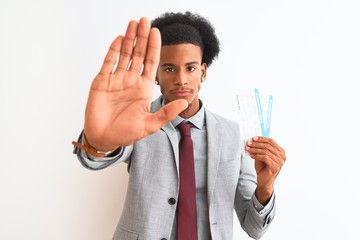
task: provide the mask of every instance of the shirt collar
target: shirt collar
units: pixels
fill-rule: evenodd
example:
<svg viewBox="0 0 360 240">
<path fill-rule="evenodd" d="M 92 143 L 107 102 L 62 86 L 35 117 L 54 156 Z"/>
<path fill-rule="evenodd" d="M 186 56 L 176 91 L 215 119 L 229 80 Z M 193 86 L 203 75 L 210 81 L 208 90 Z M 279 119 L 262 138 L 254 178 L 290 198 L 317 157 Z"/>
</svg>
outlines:
<svg viewBox="0 0 360 240">
<path fill-rule="evenodd" d="M 175 129 L 177 125 L 184 121 L 187 122 L 191 122 L 196 128 L 201 129 L 202 129 L 205 123 L 205 110 L 202 102 L 199 98 L 200 104 L 200 108 L 198 112 L 189 118 L 185 119 L 179 116 L 179 114 L 173 121 L 172 119 L 171 123 Z M 164 106 L 164 100 L 162 100 L 162 106 Z"/>
</svg>

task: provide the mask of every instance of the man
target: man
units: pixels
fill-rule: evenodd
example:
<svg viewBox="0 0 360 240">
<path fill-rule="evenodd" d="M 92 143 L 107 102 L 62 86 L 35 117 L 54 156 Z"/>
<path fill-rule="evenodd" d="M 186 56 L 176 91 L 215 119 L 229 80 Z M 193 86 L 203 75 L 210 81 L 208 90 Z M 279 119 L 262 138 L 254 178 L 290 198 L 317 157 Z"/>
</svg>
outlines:
<svg viewBox="0 0 360 240">
<path fill-rule="evenodd" d="M 219 52 L 219 43 L 212 26 L 206 19 L 196 14 L 187 13 L 167 13 L 154 20 L 151 25 L 147 18 L 141 18 L 139 22 L 130 21 L 125 36 L 118 36 L 111 45 L 101 70 L 92 83 L 86 108 L 84 130 L 75 146 L 75 152 L 83 165 L 91 169 L 101 169 L 121 161 L 128 163 L 129 181 L 127 196 L 121 218 L 114 234 L 114 239 L 188 239 L 232 239 L 233 209 L 235 209 L 242 227 L 251 237 L 258 239 L 263 235 L 274 217 L 275 209 L 274 181 L 286 159 L 285 152 L 274 140 L 258 136 L 248 142 L 246 148 L 252 158 L 241 155 L 239 127 L 237 123 L 226 119 L 207 110 L 197 95 L 206 77 L 207 69 Z M 191 170 L 182 171 L 184 161 L 181 140 L 186 138 L 179 126 L 183 122 L 191 123 L 191 152 L 194 156 Z M 193 187 L 196 193 L 192 202 L 192 193 L 184 192 L 185 182 L 195 177 Z M 153 81 L 160 86 L 162 95 L 152 103 Z M 183 214 L 183 204 L 189 204 L 196 214 Z M 196 175 L 188 175 L 192 170 Z M 195 230 L 195 236 L 190 236 Z"/>
</svg>

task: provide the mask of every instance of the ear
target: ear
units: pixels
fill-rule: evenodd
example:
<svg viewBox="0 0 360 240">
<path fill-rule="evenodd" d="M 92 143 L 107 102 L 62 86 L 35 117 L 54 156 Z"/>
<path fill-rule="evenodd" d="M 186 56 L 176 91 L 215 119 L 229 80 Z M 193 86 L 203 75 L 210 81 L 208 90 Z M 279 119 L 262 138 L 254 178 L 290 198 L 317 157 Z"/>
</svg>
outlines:
<svg viewBox="0 0 360 240">
<path fill-rule="evenodd" d="M 201 76 L 201 82 L 204 82 L 206 78 L 207 68 L 207 64 L 206 63 L 202 63 L 201 68 L 202 75 Z"/>
</svg>

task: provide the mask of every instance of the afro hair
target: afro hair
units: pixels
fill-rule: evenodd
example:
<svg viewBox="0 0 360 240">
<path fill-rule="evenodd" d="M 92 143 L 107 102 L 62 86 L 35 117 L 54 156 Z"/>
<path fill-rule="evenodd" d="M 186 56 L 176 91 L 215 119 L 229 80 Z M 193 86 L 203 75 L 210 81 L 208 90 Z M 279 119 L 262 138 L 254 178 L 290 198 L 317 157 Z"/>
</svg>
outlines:
<svg viewBox="0 0 360 240">
<path fill-rule="evenodd" d="M 192 13 L 188 12 L 182 13 L 172 13 L 174 12 L 165 13 L 160 16 L 152 21 L 152 27 L 156 27 L 160 30 L 162 41 L 162 46 L 179 44 L 186 43 L 190 43 L 199 46 L 201 49 L 203 54 L 202 58 L 202 62 L 207 64 L 207 66 L 210 66 L 214 59 L 217 58 L 220 51 L 220 44 L 215 32 L 214 28 L 210 22 L 206 19 L 197 14 Z"/>
</svg>

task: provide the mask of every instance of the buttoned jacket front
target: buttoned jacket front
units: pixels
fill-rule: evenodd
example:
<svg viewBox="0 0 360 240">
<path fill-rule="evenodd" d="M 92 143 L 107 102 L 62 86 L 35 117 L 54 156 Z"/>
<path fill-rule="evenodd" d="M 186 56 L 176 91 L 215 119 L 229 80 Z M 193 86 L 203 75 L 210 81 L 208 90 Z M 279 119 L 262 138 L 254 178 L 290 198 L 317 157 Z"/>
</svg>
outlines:
<svg viewBox="0 0 360 240">
<path fill-rule="evenodd" d="M 179 187 L 178 172 L 178 135 L 172 124 L 168 123 L 155 133 L 123 149 L 122 155 L 117 161 L 123 161 L 129 164 L 128 168 L 129 174 L 128 188 L 122 214 L 114 234 L 114 240 L 126 240 L 143 239 L 150 240 L 170 239 L 171 233 L 176 212 L 177 200 Z M 209 220 L 212 239 L 231 240 L 233 233 L 233 218 L 234 208 L 244 230 L 255 239 L 263 235 L 275 212 L 275 206 L 265 217 L 260 215 L 255 209 L 251 201 L 256 187 L 256 174 L 254 168 L 254 160 L 241 155 L 239 125 L 235 122 L 224 118 L 205 109 L 205 116 L 207 136 L 207 186 L 209 210 Z M 162 97 L 152 103 L 151 111 L 156 112 L 161 106 Z M 88 167 L 86 163 L 79 157 L 83 164 Z"/>
</svg>

